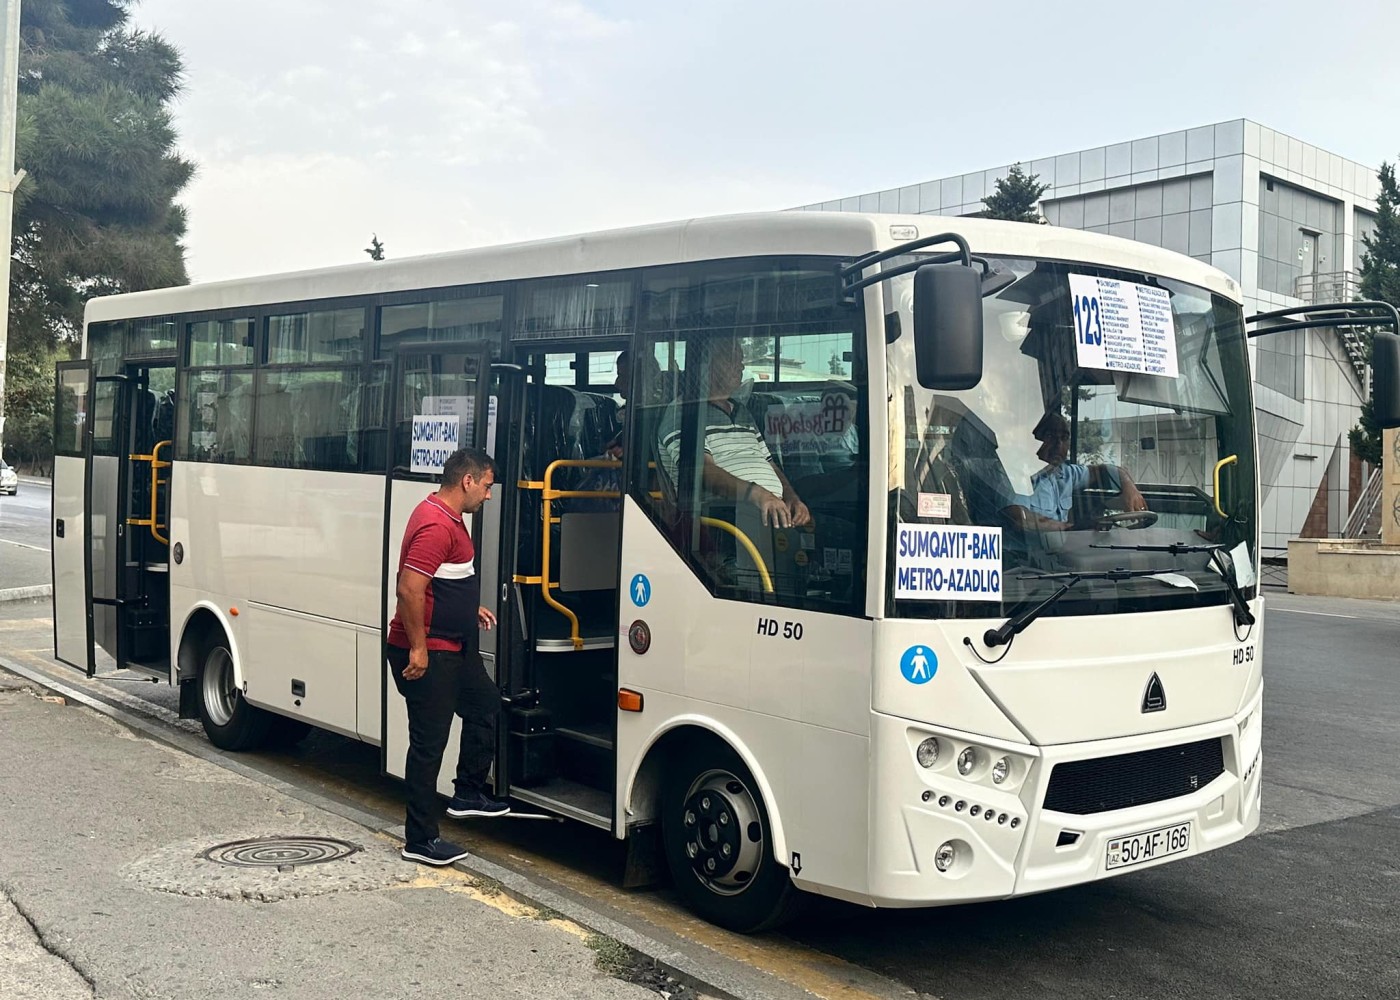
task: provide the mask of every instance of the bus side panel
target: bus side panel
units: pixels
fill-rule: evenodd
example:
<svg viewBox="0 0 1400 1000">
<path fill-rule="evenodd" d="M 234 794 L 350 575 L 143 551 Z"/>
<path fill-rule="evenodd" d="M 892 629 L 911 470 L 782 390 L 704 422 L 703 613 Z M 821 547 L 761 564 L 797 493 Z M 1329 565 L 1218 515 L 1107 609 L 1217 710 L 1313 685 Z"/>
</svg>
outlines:
<svg viewBox="0 0 1400 1000">
<path fill-rule="evenodd" d="M 625 818 L 632 784 L 647 748 L 663 733 L 685 723 L 718 732 L 748 761 L 763 792 L 774 830 L 775 857 L 786 866 L 799 854 L 803 884 L 859 896 L 866 882 L 870 702 L 869 671 L 872 624 L 866 620 L 713 598 L 630 498 L 625 500 L 620 631 L 625 639 L 619 654 L 619 684 L 645 694 L 643 713 L 618 713 L 618 815 Z M 638 655 L 625 641 L 630 624 L 645 621 L 653 636 L 648 652 Z M 646 601 L 637 603 L 636 576 L 645 576 Z M 788 624 L 801 625 L 801 639 L 783 636 Z"/>
</svg>

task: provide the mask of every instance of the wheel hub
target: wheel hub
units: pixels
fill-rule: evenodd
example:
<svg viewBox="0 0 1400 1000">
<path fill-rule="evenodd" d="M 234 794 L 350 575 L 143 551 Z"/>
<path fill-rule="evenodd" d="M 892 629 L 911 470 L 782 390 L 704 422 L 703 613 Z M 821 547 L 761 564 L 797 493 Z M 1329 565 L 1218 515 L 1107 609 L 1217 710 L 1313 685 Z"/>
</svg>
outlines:
<svg viewBox="0 0 1400 1000">
<path fill-rule="evenodd" d="M 743 783 L 730 773 L 717 771 L 704 774 L 693 783 L 684 804 L 683 822 L 686 854 L 697 877 L 711 889 L 722 894 L 732 894 L 743 890 L 755 874 L 763 849 L 762 828 L 755 799 Z"/>
</svg>

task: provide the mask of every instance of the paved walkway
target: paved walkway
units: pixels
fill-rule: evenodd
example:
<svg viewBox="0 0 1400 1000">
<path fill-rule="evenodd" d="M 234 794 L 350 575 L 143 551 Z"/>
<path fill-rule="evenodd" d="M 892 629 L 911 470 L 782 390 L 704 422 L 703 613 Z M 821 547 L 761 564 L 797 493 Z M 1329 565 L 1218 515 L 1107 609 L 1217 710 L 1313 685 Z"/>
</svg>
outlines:
<svg viewBox="0 0 1400 1000">
<path fill-rule="evenodd" d="M 255 996 L 310 998 L 399 997 L 441 998 L 656 997 L 656 993 L 603 974 L 596 961 L 610 956 L 610 944 L 553 915 L 515 901 L 488 882 L 454 869 L 431 869 L 399 860 L 396 842 L 238 774 L 140 736 L 103 715 L 49 696 L 21 679 L 0 670 L 0 981 L 0 997 L 11 998 L 229 998 Z M 224 843 L 266 836 L 339 839 L 353 846 L 349 857 L 298 867 L 234 868 L 203 856 Z"/>
</svg>

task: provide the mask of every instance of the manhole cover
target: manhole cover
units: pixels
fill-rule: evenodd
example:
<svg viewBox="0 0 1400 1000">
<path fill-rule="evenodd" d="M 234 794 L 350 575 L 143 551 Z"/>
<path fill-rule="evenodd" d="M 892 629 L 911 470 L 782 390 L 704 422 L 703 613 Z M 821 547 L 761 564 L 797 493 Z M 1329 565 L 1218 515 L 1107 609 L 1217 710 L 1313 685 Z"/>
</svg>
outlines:
<svg viewBox="0 0 1400 1000">
<path fill-rule="evenodd" d="M 201 853 L 205 859 L 227 866 L 246 868 L 272 868 L 282 870 L 343 859 L 362 850 L 359 846 L 342 840 L 317 837 L 264 837 L 231 842 L 214 846 Z"/>
</svg>

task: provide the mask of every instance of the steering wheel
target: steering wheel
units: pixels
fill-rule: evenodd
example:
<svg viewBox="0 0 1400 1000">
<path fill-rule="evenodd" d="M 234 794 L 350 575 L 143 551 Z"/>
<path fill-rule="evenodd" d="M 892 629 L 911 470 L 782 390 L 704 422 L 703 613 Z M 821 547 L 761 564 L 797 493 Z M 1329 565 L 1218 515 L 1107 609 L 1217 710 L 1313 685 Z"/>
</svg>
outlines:
<svg viewBox="0 0 1400 1000">
<path fill-rule="evenodd" d="M 1157 512 L 1149 510 L 1127 511 L 1102 514 L 1095 523 L 1096 530 L 1105 531 L 1115 527 L 1120 527 L 1133 530 L 1146 528 L 1156 523 L 1160 517 Z"/>
</svg>

